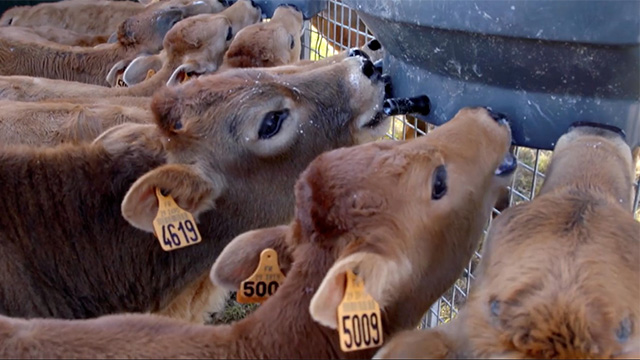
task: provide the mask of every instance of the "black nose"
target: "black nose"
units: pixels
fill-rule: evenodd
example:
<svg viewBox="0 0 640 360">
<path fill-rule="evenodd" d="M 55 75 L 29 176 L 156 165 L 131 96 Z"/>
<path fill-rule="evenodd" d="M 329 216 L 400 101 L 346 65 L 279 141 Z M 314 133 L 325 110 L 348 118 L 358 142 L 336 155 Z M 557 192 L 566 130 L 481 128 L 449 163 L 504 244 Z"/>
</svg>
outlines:
<svg viewBox="0 0 640 360">
<path fill-rule="evenodd" d="M 353 48 L 348 51 L 348 57 L 354 57 L 358 56 L 363 57 L 368 60 L 370 60 L 370 59 L 369 55 L 357 48 Z"/>
<path fill-rule="evenodd" d="M 509 152 L 505 156 L 503 160 L 499 166 L 495 171 L 495 175 L 500 176 L 506 176 L 512 174 L 516 170 L 517 166 L 517 158 L 513 154 Z"/>
<path fill-rule="evenodd" d="M 575 128 L 584 127 L 588 127 L 600 130 L 605 130 L 614 133 L 618 135 L 624 140 L 626 139 L 626 133 L 621 129 L 616 126 L 612 125 L 586 121 L 578 121 L 571 124 L 568 130 L 569 132 Z M 603 136 L 602 132 L 600 132 Z"/>
<path fill-rule="evenodd" d="M 485 108 L 488 112 L 491 118 L 500 123 L 506 123 L 508 122 L 507 118 L 504 114 L 497 112 L 496 113 L 493 109 L 489 107 L 485 107 Z"/>
<path fill-rule="evenodd" d="M 375 51 L 376 51 L 382 48 L 382 46 L 380 42 L 376 39 L 374 39 L 367 43 L 367 46 L 370 50 Z"/>
<path fill-rule="evenodd" d="M 422 115 L 428 115 L 430 111 L 430 101 L 429 97 L 425 95 L 409 98 L 394 98 L 386 99 L 383 103 L 383 111 L 385 115 L 390 116 L 405 114 L 416 113 Z"/>
<path fill-rule="evenodd" d="M 379 61 L 374 62 L 374 66 L 381 74 L 383 71 L 383 59 L 377 60 Z"/>
<path fill-rule="evenodd" d="M 368 78 L 372 78 L 377 73 L 376 69 L 371 61 L 367 60 L 364 60 L 364 62 L 361 69 L 362 69 L 363 74 Z"/>
</svg>

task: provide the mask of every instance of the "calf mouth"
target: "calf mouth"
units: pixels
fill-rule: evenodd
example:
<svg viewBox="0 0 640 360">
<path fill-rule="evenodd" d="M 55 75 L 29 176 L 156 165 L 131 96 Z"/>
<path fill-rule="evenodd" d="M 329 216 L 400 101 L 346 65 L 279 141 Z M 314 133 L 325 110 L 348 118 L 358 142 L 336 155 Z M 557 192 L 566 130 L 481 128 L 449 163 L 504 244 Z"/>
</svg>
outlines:
<svg viewBox="0 0 640 360">
<path fill-rule="evenodd" d="M 518 162 L 516 156 L 510 152 L 507 152 L 504 157 L 502 161 L 494 173 L 496 176 L 503 177 L 507 177 L 513 174 L 517 168 L 517 164 Z"/>
</svg>

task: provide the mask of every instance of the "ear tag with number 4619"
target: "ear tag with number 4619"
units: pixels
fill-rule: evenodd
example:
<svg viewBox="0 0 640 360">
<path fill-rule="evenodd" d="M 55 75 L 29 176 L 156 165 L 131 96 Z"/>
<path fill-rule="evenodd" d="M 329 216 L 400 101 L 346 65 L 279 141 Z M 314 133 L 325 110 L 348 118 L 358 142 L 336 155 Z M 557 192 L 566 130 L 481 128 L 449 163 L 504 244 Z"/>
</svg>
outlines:
<svg viewBox="0 0 640 360">
<path fill-rule="evenodd" d="M 154 234 L 158 239 L 163 250 L 168 251 L 174 250 L 199 243 L 202 239 L 192 214 L 179 207 L 171 196 L 163 196 L 159 188 L 154 189 L 158 200 L 158 212 L 153 222 Z"/>
<path fill-rule="evenodd" d="M 262 303 L 274 294 L 285 278 L 279 267 L 277 253 L 274 249 L 268 248 L 262 251 L 260 255 L 260 261 L 258 266 L 254 273 L 248 278 L 242 282 L 235 299 L 240 303 Z"/>
<path fill-rule="evenodd" d="M 349 269 L 346 274 L 346 283 L 345 294 L 337 310 L 338 320 L 338 326 L 341 350 L 345 352 L 349 352 L 359 350 L 381 346 L 383 343 L 383 332 L 379 305 L 366 291 L 363 281 Z"/>
</svg>

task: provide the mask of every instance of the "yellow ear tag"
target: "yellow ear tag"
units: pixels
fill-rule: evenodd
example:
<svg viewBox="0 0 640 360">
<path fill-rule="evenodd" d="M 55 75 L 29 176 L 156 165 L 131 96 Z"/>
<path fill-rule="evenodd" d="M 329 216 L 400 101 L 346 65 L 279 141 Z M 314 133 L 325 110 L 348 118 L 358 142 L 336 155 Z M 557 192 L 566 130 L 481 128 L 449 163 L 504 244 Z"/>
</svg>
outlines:
<svg viewBox="0 0 640 360">
<path fill-rule="evenodd" d="M 150 68 L 147 72 L 145 79 L 146 80 L 150 79 L 154 74 L 155 76 L 155 70 L 151 69 Z"/>
<path fill-rule="evenodd" d="M 124 82 L 123 78 L 124 70 L 121 70 L 117 73 L 116 78 L 116 83 L 114 87 L 128 87 L 126 83 Z"/>
<path fill-rule="evenodd" d="M 379 304 L 367 293 L 363 281 L 350 270 L 346 274 L 346 285 L 345 294 L 338 308 L 338 326 L 341 351 L 348 352 L 376 347 L 383 345 L 383 332 Z"/>
<path fill-rule="evenodd" d="M 182 84 L 183 83 L 187 82 L 192 77 L 187 74 L 189 73 L 183 72 L 183 77 L 180 83 Z"/>
<path fill-rule="evenodd" d="M 279 267 L 277 252 L 269 248 L 261 251 L 259 265 L 255 271 L 251 276 L 241 283 L 239 291 L 237 292 L 236 299 L 239 303 L 262 303 L 275 293 L 285 278 Z"/>
<path fill-rule="evenodd" d="M 178 206 L 171 196 L 166 196 L 162 195 L 160 189 L 155 190 L 159 205 L 157 214 L 153 222 L 154 234 L 158 239 L 163 250 L 168 251 L 174 250 L 199 243 L 202 239 L 192 215 Z"/>
</svg>

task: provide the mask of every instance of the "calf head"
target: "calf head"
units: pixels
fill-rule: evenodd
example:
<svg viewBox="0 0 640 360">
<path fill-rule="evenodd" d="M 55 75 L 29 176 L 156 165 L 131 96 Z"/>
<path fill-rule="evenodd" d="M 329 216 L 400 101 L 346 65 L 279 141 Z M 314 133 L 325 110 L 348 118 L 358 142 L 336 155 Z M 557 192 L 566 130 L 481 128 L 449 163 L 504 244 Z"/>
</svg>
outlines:
<svg viewBox="0 0 640 360">
<path fill-rule="evenodd" d="M 249 26 L 238 33 L 225 55 L 225 67 L 235 68 L 252 67 L 270 67 L 290 64 L 300 59 L 301 46 L 300 37 L 303 27 L 303 14 L 295 8 L 290 6 L 279 6 L 270 21 Z"/>
<path fill-rule="evenodd" d="M 624 134 L 619 129 L 599 124 L 581 122 L 574 124 L 570 130 L 558 140 L 553 153 L 553 160 L 547 172 L 546 178 L 541 190 L 541 195 L 567 185 L 579 185 L 586 188 L 598 187 L 602 191 L 616 197 L 621 204 L 630 211 L 632 206 L 633 193 L 634 167 L 631 151 L 624 138 Z"/>
<path fill-rule="evenodd" d="M 379 79 L 366 75 L 364 70 L 372 64 L 358 56 L 316 71 L 284 76 L 274 76 L 259 70 L 236 70 L 198 78 L 179 86 L 164 88 L 155 95 L 152 104 L 159 134 L 171 165 L 155 169 L 134 183 L 123 202 L 122 209 L 124 217 L 133 225 L 143 230 L 152 231 L 151 223 L 157 212 L 154 188 L 159 187 L 171 194 L 180 206 L 196 215 L 221 204 L 234 207 L 232 211 L 241 211 L 258 222 L 276 223 L 284 221 L 292 213 L 293 201 L 290 190 L 299 174 L 313 158 L 325 151 L 338 147 L 351 145 L 362 140 L 364 135 L 376 136 L 385 130 L 381 122 L 371 123 L 380 111 L 385 86 Z"/>
<path fill-rule="evenodd" d="M 385 318 L 384 328 L 390 333 L 415 325 L 428 307 L 458 277 L 478 241 L 500 188 L 506 185 L 515 167 L 502 165 L 506 157 L 511 165 L 513 158 L 508 152 L 510 132 L 505 122 L 499 123 L 490 117 L 486 109 L 463 109 L 451 121 L 420 139 L 402 142 L 379 142 L 331 151 L 318 156 L 302 174 L 295 187 L 296 205 L 295 218 L 290 225 L 251 231 L 237 237 L 224 250 L 212 268 L 211 276 L 214 283 L 231 288 L 235 288 L 255 270 L 260 252 L 267 247 L 275 248 L 279 255 L 279 261 L 288 278 L 276 295 L 299 296 L 310 289 L 317 289 L 308 304 L 311 317 L 322 325 L 332 328 L 337 326 L 336 310 L 344 294 L 345 274 L 349 269 L 361 277 L 369 294 L 379 303 Z"/>
<path fill-rule="evenodd" d="M 136 47 L 141 52 L 156 53 L 162 49 L 163 40 L 168 31 L 177 23 L 185 17 L 183 9 L 171 7 L 166 9 L 156 10 L 149 9 L 128 19 L 121 23 L 117 31 L 117 41 L 124 47 Z"/>
<path fill-rule="evenodd" d="M 632 179 L 630 149 L 619 135 L 602 127 L 580 126 L 572 129 L 558 141 L 542 192 L 534 201 L 507 209 L 494 220 L 484 244 L 483 259 L 476 273 L 477 283 L 464 309 L 452 324 L 453 328 L 434 329 L 420 335 L 406 333 L 380 355 L 385 357 L 420 356 L 439 356 L 423 346 L 425 337 L 446 350 L 454 357 L 555 358 L 622 358 L 640 355 L 638 330 L 640 287 L 640 224 L 634 220 L 623 196 L 629 194 Z M 417 348 L 425 350 L 419 354 L 410 352 Z"/>
<path fill-rule="evenodd" d="M 260 8 L 253 6 L 249 0 L 240 0 L 219 15 L 198 15 L 181 22 L 166 35 L 164 45 L 170 62 L 178 61 L 182 64 L 172 74 L 167 84 L 174 85 L 181 82 L 187 77 L 215 72 L 222 62 L 224 54 L 231 43 L 235 34 L 242 29 L 261 20 L 261 12 Z"/>
</svg>

